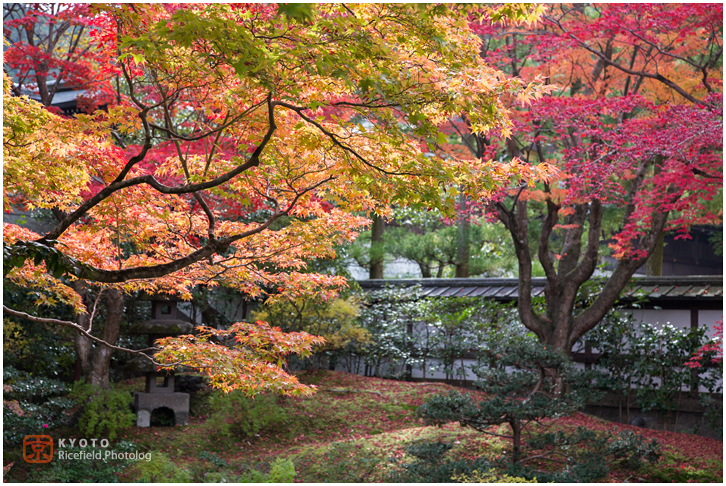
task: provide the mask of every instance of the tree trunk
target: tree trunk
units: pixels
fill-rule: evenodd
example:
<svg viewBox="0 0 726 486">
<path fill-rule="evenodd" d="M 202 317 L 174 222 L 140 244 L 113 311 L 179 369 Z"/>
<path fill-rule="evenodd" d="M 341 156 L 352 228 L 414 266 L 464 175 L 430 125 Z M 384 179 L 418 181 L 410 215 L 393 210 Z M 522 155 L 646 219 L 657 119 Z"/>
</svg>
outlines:
<svg viewBox="0 0 726 486">
<path fill-rule="evenodd" d="M 648 259 L 646 267 L 646 272 L 647 276 L 662 276 L 663 259 L 664 245 L 664 236 L 665 235 L 661 234 L 656 244 L 654 251 Z"/>
<path fill-rule="evenodd" d="M 370 254 L 370 268 L 369 279 L 383 279 L 383 264 L 384 248 L 383 250 L 384 241 L 383 237 L 384 233 L 384 221 L 380 216 L 374 215 L 373 217 Z"/>
<path fill-rule="evenodd" d="M 108 388 L 110 384 L 109 373 L 112 350 L 104 346 L 99 345 L 93 346 L 91 340 L 84 336 L 76 334 L 74 344 L 74 348 L 77 354 L 78 364 L 75 379 L 85 378 L 86 383 L 102 388 Z M 101 338 L 107 343 L 114 345 L 118 340 L 124 309 L 124 302 L 123 293 L 117 289 L 107 289 L 104 294 L 106 309 L 106 317 Z M 84 302 L 89 309 L 93 307 L 93 303 L 89 300 L 89 294 L 84 282 L 79 281 L 74 284 L 74 288 L 84 300 Z M 78 318 L 78 323 L 86 330 L 91 329 L 90 313 L 83 313 Z"/>
<path fill-rule="evenodd" d="M 77 332 L 74 339 L 74 349 L 77 355 L 76 370 L 74 378 L 78 380 L 87 376 L 90 371 L 90 360 L 92 347 L 91 340 Z M 93 308 L 89 298 L 88 290 L 84 281 L 79 280 L 73 283 L 74 290 L 80 295 L 87 309 Z M 90 329 L 90 314 L 84 313 L 77 316 L 78 324 L 85 330 Z"/>
<path fill-rule="evenodd" d="M 663 257 L 664 247 L 664 234 L 661 233 L 657 241 L 653 252 L 647 260 L 646 269 L 646 276 L 662 276 Z M 654 176 L 657 176 L 662 170 L 663 156 L 656 156 L 654 164 Z"/>
<path fill-rule="evenodd" d="M 102 339 L 109 344 L 116 344 L 119 336 L 124 309 L 124 302 L 123 293 L 118 289 L 109 289 L 104 294 L 106 306 L 106 317 Z M 109 375 L 112 350 L 104 346 L 96 346 L 93 350 L 93 354 L 90 373 L 87 377 L 87 382 L 92 385 L 104 388 L 108 388 L 110 384 Z"/>
<path fill-rule="evenodd" d="M 462 192 L 459 197 L 458 231 L 457 234 L 457 250 L 455 270 L 455 278 L 469 278 L 470 242 L 470 222 L 466 210 L 466 196 Z"/>
<path fill-rule="evenodd" d="M 431 278 L 432 274 L 431 271 L 431 267 L 430 265 L 420 261 L 417 263 L 420 269 L 422 274 L 422 278 Z"/>
<path fill-rule="evenodd" d="M 513 440 L 513 444 L 512 463 L 515 464 L 520 461 L 521 451 L 521 424 L 515 420 L 511 420 L 509 424 L 512 430 Z"/>
</svg>

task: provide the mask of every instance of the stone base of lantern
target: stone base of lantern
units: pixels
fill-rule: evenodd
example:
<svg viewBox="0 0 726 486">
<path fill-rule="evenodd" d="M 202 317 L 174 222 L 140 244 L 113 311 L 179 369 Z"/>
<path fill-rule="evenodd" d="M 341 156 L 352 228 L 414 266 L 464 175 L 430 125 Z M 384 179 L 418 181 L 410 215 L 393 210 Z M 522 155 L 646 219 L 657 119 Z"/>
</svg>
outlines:
<svg viewBox="0 0 726 486">
<path fill-rule="evenodd" d="M 176 425 L 188 425 L 189 413 L 189 405 L 190 395 L 187 393 L 135 393 L 133 404 L 137 414 L 137 426 L 142 427 L 149 427 L 153 410 L 164 407 L 171 409 L 174 412 Z"/>
</svg>

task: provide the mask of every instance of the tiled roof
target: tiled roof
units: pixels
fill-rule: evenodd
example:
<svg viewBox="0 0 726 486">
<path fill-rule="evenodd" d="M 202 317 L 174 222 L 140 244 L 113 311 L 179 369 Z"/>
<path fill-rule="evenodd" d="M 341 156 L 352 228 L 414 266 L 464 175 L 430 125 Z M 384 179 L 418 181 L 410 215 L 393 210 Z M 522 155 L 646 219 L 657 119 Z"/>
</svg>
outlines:
<svg viewBox="0 0 726 486">
<path fill-rule="evenodd" d="M 450 296 L 463 297 L 486 297 L 498 300 L 515 300 L 518 296 L 518 280 L 514 278 L 455 278 L 453 279 L 405 279 L 361 280 L 357 283 L 365 290 L 372 290 L 390 286 L 404 286 L 421 285 L 423 297 L 446 297 Z M 668 277 L 656 277 L 634 278 L 621 295 L 621 300 L 634 300 L 640 298 L 675 301 L 680 300 L 723 301 L 723 276 L 670 276 Z M 544 295 L 545 278 L 532 278 L 532 295 L 536 297 Z"/>
</svg>

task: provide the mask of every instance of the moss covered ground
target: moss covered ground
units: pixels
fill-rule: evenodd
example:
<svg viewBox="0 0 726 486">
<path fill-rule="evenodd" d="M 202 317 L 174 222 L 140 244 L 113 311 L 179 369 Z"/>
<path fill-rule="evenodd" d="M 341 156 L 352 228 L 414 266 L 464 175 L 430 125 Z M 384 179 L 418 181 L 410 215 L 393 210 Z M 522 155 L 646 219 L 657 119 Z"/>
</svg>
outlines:
<svg viewBox="0 0 726 486">
<path fill-rule="evenodd" d="M 116 441 L 141 452 L 153 452 L 153 462 L 126 462 L 109 471 L 101 464 L 87 467 L 76 476 L 62 471 L 61 465 L 35 465 L 17 461 L 4 479 L 15 482 L 80 480 L 93 481 L 114 479 L 125 483 L 149 477 L 159 481 L 165 470 L 174 470 L 176 481 L 217 482 L 264 481 L 273 469 L 277 473 L 290 464 L 279 462 L 288 459 L 295 467 L 295 482 L 385 482 L 390 473 L 411 459 L 405 452 L 406 445 L 417 440 L 440 440 L 454 445 L 447 455 L 452 458 L 507 457 L 512 448 L 506 439 L 486 435 L 453 423 L 438 428 L 425 426 L 414 411 L 430 395 L 452 389 L 447 384 L 413 383 L 365 377 L 338 372 L 318 371 L 300 373 L 300 381 L 318 386 L 314 396 L 302 398 L 272 397 L 250 403 L 238 401 L 210 389 L 204 389 L 192 395 L 190 425 L 177 427 L 128 428 Z M 659 462 L 635 472 L 613 470 L 603 482 L 722 482 L 723 442 L 692 435 L 617 425 L 621 429 L 629 429 L 661 443 L 663 455 Z M 568 430 L 580 426 L 595 430 L 611 430 L 616 425 L 581 413 L 537 426 L 545 428 Z M 144 388 L 141 380 L 132 380 L 118 385 L 129 390 Z M 68 428 L 58 431 L 59 437 L 80 437 L 78 430 Z M 13 451 L 5 451 L 4 465 L 13 458 Z M 491 431 L 506 433 L 507 425 Z M 244 404 L 245 418 L 237 412 Z"/>
</svg>

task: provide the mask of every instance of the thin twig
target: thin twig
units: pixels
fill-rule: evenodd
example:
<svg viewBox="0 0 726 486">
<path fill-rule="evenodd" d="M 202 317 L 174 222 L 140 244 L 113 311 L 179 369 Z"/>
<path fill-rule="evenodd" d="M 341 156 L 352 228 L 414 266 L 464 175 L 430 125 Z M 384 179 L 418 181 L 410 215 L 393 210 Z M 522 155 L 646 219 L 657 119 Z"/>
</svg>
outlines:
<svg viewBox="0 0 726 486">
<path fill-rule="evenodd" d="M 169 364 L 156 362 L 151 355 L 150 357 L 146 352 L 153 351 L 159 351 L 159 348 L 153 347 L 137 350 L 130 349 L 113 345 L 103 340 L 92 335 L 78 324 L 73 322 L 50 318 L 43 318 L 35 316 L 22 312 L 11 309 L 3 305 L 3 309 L 4 313 L 17 317 L 45 324 L 50 324 L 59 325 L 72 328 L 76 330 L 82 335 L 97 343 L 114 350 L 139 355 L 149 360 L 153 365 L 163 367 L 171 367 L 183 364 L 179 362 Z"/>
</svg>

